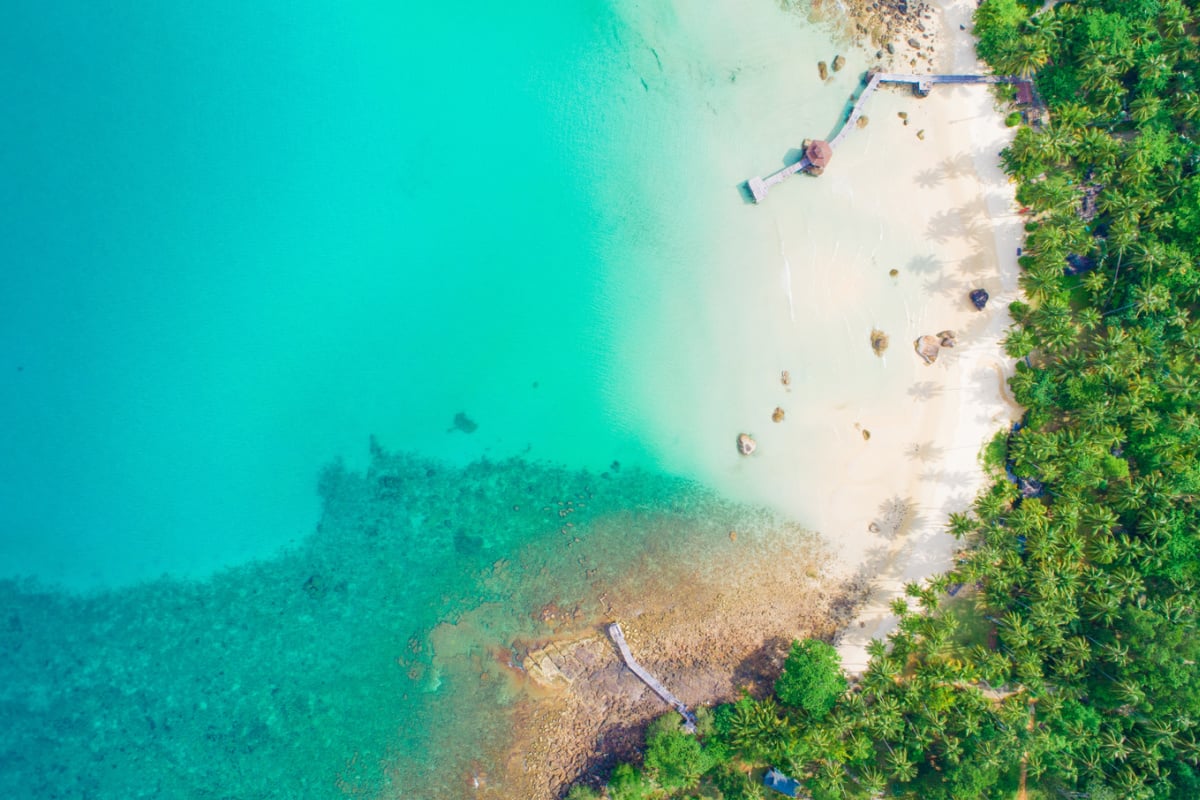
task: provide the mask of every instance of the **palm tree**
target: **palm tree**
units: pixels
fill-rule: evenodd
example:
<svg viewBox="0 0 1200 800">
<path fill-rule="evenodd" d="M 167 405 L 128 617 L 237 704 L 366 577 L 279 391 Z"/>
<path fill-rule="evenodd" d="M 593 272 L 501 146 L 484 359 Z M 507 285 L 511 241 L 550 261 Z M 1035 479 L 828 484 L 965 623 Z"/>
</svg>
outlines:
<svg viewBox="0 0 1200 800">
<path fill-rule="evenodd" d="M 1179 0 L 1163 0 L 1158 20 L 1160 32 L 1166 41 L 1185 38 L 1188 26 L 1192 24 L 1194 18 L 1187 6 Z"/>
<path fill-rule="evenodd" d="M 898 747 L 887 756 L 886 761 L 888 769 L 893 779 L 901 783 L 906 783 L 911 781 L 918 775 L 915 763 L 910 757 L 906 748 Z"/>
<path fill-rule="evenodd" d="M 1156 94 L 1144 92 L 1130 103 L 1130 115 L 1138 125 L 1145 125 L 1158 115 L 1162 106 L 1161 98 Z"/>
</svg>

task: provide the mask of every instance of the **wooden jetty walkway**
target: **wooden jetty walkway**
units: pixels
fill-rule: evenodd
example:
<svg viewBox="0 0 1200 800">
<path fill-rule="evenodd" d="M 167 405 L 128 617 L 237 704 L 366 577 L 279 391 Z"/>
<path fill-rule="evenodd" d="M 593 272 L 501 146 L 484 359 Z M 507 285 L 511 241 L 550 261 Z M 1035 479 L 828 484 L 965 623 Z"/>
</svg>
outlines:
<svg viewBox="0 0 1200 800">
<path fill-rule="evenodd" d="M 648 686 L 663 700 L 678 711 L 684 719 L 684 729 L 689 733 L 695 733 L 696 720 L 685 704 L 677 698 L 662 684 L 645 670 L 634 658 L 625 639 L 619 623 L 611 623 L 608 628 L 609 635 L 616 644 L 623 660 L 630 670 Z"/>
<path fill-rule="evenodd" d="M 828 143 L 830 149 L 835 148 L 856 125 L 861 116 L 866 102 L 882 83 L 911 85 L 918 96 L 927 96 L 935 84 L 977 84 L 1022 83 L 1026 80 L 1015 76 L 1001 76 L 977 74 L 912 75 L 892 73 L 868 72 L 866 84 L 854 103 L 848 116 Z M 768 194 L 770 187 L 778 184 L 795 173 L 806 170 L 814 165 L 808 155 L 804 155 L 800 160 L 764 178 L 758 177 L 751 178 L 746 182 L 755 203 L 760 203 Z"/>
</svg>

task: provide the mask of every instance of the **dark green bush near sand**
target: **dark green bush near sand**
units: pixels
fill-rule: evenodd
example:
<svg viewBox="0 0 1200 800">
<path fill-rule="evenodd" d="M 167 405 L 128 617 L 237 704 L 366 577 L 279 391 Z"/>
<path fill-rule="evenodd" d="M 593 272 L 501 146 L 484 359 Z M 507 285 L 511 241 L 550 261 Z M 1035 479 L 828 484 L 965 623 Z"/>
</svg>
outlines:
<svg viewBox="0 0 1200 800">
<path fill-rule="evenodd" d="M 775 683 L 775 693 L 783 704 L 802 710 L 809 720 L 818 721 L 827 716 L 847 687 L 847 681 L 840 668 L 840 661 L 834 648 L 826 643 L 810 639 L 802 642 L 794 641 L 784 664 L 782 673 Z"/>
<path fill-rule="evenodd" d="M 703 752 L 721 753 L 700 783 L 709 797 L 753 797 L 762 768 L 774 765 L 801 781 L 814 799 L 887 797 L 950 800 L 1013 797 L 1174 800 L 1200 798 L 1200 458 L 1200 53 L 1194 0 L 1080 0 L 1041 10 L 1041 3 L 985 0 L 976 16 L 980 52 L 997 71 L 1033 75 L 1049 107 L 1049 123 L 1021 128 L 1002 156 L 1028 217 L 1020 283 L 1025 298 L 1011 307 L 1015 324 L 1003 343 L 1010 356 L 1022 359 L 1009 385 L 1027 411 L 1022 429 L 989 446 L 984 458 L 993 468 L 1010 459 L 1018 485 L 1001 475 L 968 509 L 951 516 L 950 528 L 968 547 L 952 571 L 906 590 L 908 600 L 894 604 L 900 623 L 887 640 L 872 643 L 870 666 L 822 717 L 801 709 L 810 698 L 786 668 L 775 699 L 745 698 L 717 710 L 711 734 L 696 742 Z M 695 796 L 660 783 L 656 797 Z"/>
</svg>

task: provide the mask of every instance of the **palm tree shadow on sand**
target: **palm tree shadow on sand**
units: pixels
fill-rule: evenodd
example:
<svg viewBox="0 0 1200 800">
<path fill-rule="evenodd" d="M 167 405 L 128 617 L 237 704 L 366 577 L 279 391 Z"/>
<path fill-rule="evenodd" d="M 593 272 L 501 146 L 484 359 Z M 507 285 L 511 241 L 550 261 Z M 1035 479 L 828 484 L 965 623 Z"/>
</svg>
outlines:
<svg viewBox="0 0 1200 800">
<path fill-rule="evenodd" d="M 913 528 L 921 525 L 923 521 L 917 511 L 916 501 L 909 497 L 902 498 L 897 495 L 883 501 L 879 506 L 876 519 L 870 523 L 870 530 L 890 540 L 897 538 Z"/>
<path fill-rule="evenodd" d="M 906 393 L 913 398 L 915 402 L 922 402 L 931 400 L 940 396 L 943 392 L 943 388 L 939 383 L 932 381 L 921 381 L 914 384 L 908 388 Z"/>
<path fill-rule="evenodd" d="M 915 256 L 906 266 L 907 271 L 920 275 L 925 274 L 932 274 L 940 272 L 943 268 L 942 261 L 931 255 Z"/>
</svg>

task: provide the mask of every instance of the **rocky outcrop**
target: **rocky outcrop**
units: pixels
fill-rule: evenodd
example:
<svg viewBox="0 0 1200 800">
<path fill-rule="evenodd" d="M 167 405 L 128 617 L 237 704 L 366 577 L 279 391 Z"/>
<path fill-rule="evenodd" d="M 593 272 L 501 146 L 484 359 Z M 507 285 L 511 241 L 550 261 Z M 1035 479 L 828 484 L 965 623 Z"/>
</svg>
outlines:
<svg viewBox="0 0 1200 800">
<path fill-rule="evenodd" d="M 757 443 L 749 434 L 741 433 L 737 439 L 737 444 L 739 453 L 744 456 L 748 456 L 754 453 L 757 448 Z"/>
<path fill-rule="evenodd" d="M 540 648 L 530 650 L 522 660 L 521 667 L 531 680 L 543 688 L 562 689 L 569 687 L 576 679 L 612 658 L 605 643 L 596 636 L 588 636 L 574 641 L 562 642 L 552 642 Z"/>
<path fill-rule="evenodd" d="M 987 291 L 981 288 L 970 291 L 969 298 L 976 309 L 981 311 L 984 310 L 989 299 L 989 295 Z"/>
<path fill-rule="evenodd" d="M 936 362 L 940 348 L 940 341 L 938 337 L 927 335 L 923 335 L 915 341 L 914 346 L 917 353 L 924 361 L 927 365 L 931 365 Z"/>
</svg>

